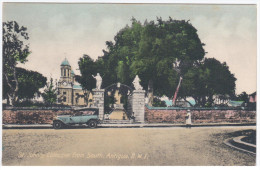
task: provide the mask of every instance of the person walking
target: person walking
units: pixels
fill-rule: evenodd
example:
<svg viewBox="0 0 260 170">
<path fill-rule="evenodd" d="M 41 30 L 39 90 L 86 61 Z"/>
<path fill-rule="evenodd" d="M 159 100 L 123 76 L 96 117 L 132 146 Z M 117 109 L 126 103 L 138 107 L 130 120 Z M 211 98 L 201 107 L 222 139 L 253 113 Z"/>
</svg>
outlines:
<svg viewBox="0 0 260 170">
<path fill-rule="evenodd" d="M 187 128 L 191 128 L 191 114 L 190 110 L 187 110 L 187 114 L 185 118 L 186 118 L 186 126 Z"/>
</svg>

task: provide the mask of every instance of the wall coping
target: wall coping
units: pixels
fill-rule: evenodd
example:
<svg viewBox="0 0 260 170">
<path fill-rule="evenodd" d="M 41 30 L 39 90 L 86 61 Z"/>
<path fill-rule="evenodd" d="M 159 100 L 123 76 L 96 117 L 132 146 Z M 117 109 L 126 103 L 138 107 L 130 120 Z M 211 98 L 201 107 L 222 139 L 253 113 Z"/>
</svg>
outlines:
<svg viewBox="0 0 260 170">
<path fill-rule="evenodd" d="M 152 110 L 247 110 L 247 108 L 243 107 L 156 107 L 150 106 L 146 104 L 147 105 L 145 105 L 147 109 Z"/>
<path fill-rule="evenodd" d="M 4 107 L 3 110 L 71 110 L 74 108 L 70 107 Z"/>
</svg>

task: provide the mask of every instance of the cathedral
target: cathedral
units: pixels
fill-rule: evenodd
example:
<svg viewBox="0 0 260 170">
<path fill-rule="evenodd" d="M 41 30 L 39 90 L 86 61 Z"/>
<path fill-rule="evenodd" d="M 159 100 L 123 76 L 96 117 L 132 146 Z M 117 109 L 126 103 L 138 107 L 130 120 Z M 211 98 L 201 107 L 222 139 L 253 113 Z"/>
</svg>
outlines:
<svg viewBox="0 0 260 170">
<path fill-rule="evenodd" d="M 91 98 L 92 95 L 87 91 L 82 89 L 81 85 L 77 82 L 75 80 L 75 74 L 72 69 L 67 59 L 65 58 L 63 62 L 62 62 L 60 66 L 61 72 L 57 87 L 58 87 L 58 101 L 57 99 L 58 104 L 69 105 L 82 106 L 86 106 L 90 104 L 88 101 L 89 98 Z"/>
</svg>

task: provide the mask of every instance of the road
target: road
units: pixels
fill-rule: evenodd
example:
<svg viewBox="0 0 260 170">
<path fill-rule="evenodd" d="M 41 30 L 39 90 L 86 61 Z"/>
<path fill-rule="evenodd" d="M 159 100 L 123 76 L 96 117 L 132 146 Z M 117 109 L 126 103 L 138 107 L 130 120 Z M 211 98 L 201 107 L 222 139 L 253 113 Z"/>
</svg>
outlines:
<svg viewBox="0 0 260 170">
<path fill-rule="evenodd" d="M 3 130 L 3 165 L 176 165 L 192 165 L 211 166 L 220 165 L 239 166 L 241 165 L 254 166 L 256 161 L 255 155 L 238 151 L 227 146 L 223 143 L 224 139 L 229 138 L 228 134 L 239 130 L 256 129 L 253 125 L 253 127 L 200 127 L 188 129 L 186 128 L 107 128 L 89 129 L 63 129 L 59 130 L 49 129 L 15 129 Z"/>
</svg>

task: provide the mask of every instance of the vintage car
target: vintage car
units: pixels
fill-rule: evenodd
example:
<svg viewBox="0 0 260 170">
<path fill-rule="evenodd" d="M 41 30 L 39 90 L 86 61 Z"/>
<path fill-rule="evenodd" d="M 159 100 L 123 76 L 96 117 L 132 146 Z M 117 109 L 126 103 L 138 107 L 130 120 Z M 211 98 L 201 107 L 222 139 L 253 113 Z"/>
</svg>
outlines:
<svg viewBox="0 0 260 170">
<path fill-rule="evenodd" d="M 54 118 L 53 123 L 53 128 L 58 129 L 62 128 L 66 126 L 69 126 L 77 124 L 81 125 L 84 124 L 88 125 L 91 128 L 96 128 L 98 123 L 100 123 L 99 116 L 98 112 L 99 113 L 97 108 L 83 108 L 81 109 L 74 109 L 72 112 L 74 113 L 71 115 L 59 115 Z"/>
</svg>

